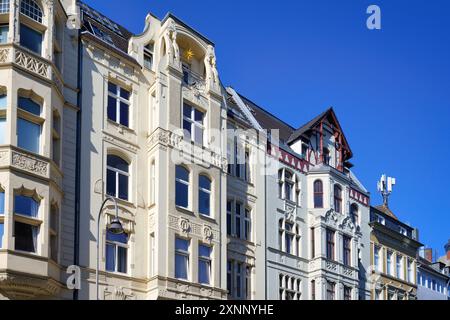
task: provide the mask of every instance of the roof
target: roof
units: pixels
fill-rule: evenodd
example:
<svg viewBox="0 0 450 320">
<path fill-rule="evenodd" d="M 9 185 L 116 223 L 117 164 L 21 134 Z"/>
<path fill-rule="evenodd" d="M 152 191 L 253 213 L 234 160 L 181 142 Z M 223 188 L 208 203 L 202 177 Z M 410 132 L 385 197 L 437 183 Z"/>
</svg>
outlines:
<svg viewBox="0 0 450 320">
<path fill-rule="evenodd" d="M 400 220 L 397 217 L 387 206 L 383 205 L 378 205 L 380 206 L 375 206 L 375 210 L 376 209 L 381 212 L 385 214 L 398 221 Z"/>
<path fill-rule="evenodd" d="M 202 39 L 204 42 L 213 46 L 214 46 L 214 43 L 195 29 L 190 26 L 187 24 L 182 20 L 170 12 L 164 17 L 164 18 L 161 23 L 162 24 L 164 24 L 167 19 L 172 18 L 177 24 L 181 25 L 192 32 L 194 34 L 198 37 Z"/>
<path fill-rule="evenodd" d="M 242 95 L 238 93 L 241 98 L 246 105 L 252 113 L 255 118 L 261 126 L 263 128 L 267 130 L 274 129 L 279 129 L 279 137 L 283 142 L 287 141 L 289 137 L 295 129 L 291 126 L 269 112 L 260 107 L 252 101 Z"/>
<path fill-rule="evenodd" d="M 130 38 L 134 35 L 129 30 L 113 21 L 97 11 L 83 2 L 79 1 L 82 24 L 82 30 L 88 32 L 108 45 L 113 47 L 128 55 L 128 45 Z"/>
</svg>

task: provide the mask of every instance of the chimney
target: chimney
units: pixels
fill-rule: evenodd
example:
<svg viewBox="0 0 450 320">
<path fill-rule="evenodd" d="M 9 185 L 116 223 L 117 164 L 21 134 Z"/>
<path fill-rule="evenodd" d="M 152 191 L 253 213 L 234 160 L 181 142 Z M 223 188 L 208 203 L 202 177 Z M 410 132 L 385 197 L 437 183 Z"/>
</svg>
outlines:
<svg viewBox="0 0 450 320">
<path fill-rule="evenodd" d="M 428 262 L 433 263 L 433 249 L 431 248 L 425 248 L 424 251 L 424 257 Z"/>
<path fill-rule="evenodd" d="M 450 238 L 447 243 L 444 247 L 445 248 L 447 261 L 450 261 Z"/>
</svg>

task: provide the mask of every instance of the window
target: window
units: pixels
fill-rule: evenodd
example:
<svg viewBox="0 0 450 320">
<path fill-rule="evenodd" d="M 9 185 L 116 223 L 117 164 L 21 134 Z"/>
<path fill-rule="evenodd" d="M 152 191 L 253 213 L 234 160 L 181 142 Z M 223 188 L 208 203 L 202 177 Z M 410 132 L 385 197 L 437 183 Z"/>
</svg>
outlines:
<svg viewBox="0 0 450 320">
<path fill-rule="evenodd" d="M 189 276 L 189 250 L 190 244 L 189 240 L 182 239 L 177 237 L 175 240 L 175 278 L 181 279 L 188 280 Z"/>
<path fill-rule="evenodd" d="M 285 190 L 285 199 L 291 201 L 293 201 L 293 195 L 294 185 L 292 173 L 285 171 L 285 179 L 284 184 Z"/>
<path fill-rule="evenodd" d="M 387 251 L 387 272 L 390 276 L 394 276 L 393 253 L 392 251 Z"/>
<path fill-rule="evenodd" d="M 335 300 L 335 283 L 333 282 L 327 281 L 327 300 Z"/>
<path fill-rule="evenodd" d="M 311 300 L 316 300 L 316 287 L 315 280 L 312 280 L 311 283 Z"/>
<path fill-rule="evenodd" d="M 203 146 L 204 136 L 204 113 L 196 109 L 185 103 L 183 106 L 183 127 L 185 138 L 194 142 L 199 145 Z"/>
<path fill-rule="evenodd" d="M 329 152 L 328 148 L 323 148 L 323 163 L 327 165 L 330 165 L 330 150 Z"/>
<path fill-rule="evenodd" d="M 189 175 L 190 175 L 188 170 L 182 166 L 178 165 L 177 167 L 176 165 L 176 189 L 175 193 L 176 201 L 176 206 L 182 207 L 184 208 L 188 208 L 189 204 Z"/>
<path fill-rule="evenodd" d="M 15 221 L 14 227 L 15 245 L 15 250 L 36 253 L 37 251 L 37 239 L 39 228 L 36 226 Z"/>
<path fill-rule="evenodd" d="M 232 295 L 232 289 L 233 277 L 232 279 L 233 274 L 232 270 L 233 264 L 231 260 L 228 260 L 227 263 L 227 287 L 228 295 Z"/>
<path fill-rule="evenodd" d="M 19 97 L 18 104 L 17 134 L 18 142 L 18 147 L 35 153 L 39 153 L 40 149 L 40 141 L 42 120 L 39 118 L 41 113 L 41 106 L 29 98 Z"/>
<path fill-rule="evenodd" d="M 61 133 L 60 129 L 61 127 L 61 123 L 59 115 L 58 115 L 55 111 L 53 115 L 52 142 L 52 160 L 59 166 L 61 166 L 60 160 L 61 158 Z"/>
<path fill-rule="evenodd" d="M 252 267 L 244 263 L 231 260 L 227 260 L 227 287 L 228 293 L 231 299 L 247 299 L 251 298 Z"/>
<path fill-rule="evenodd" d="M 407 281 L 411 283 L 415 282 L 414 281 L 414 276 L 412 262 L 409 258 L 407 261 Z"/>
<path fill-rule="evenodd" d="M 0 44 L 3 44 L 7 43 L 8 39 L 8 35 L 9 27 L 8 25 L 0 25 Z M 1 11 L 1 7 L 2 3 L 0 1 L 0 13 Z"/>
<path fill-rule="evenodd" d="M 242 209 L 243 207 L 241 203 L 236 203 L 235 208 L 235 214 L 234 212 L 235 218 L 235 235 L 237 238 L 241 238 L 241 221 Z"/>
<path fill-rule="evenodd" d="M 153 57 L 154 45 L 152 42 L 144 47 L 144 67 L 149 70 L 152 70 L 153 62 Z"/>
<path fill-rule="evenodd" d="M 14 213 L 17 214 L 30 217 L 35 218 L 38 216 L 39 206 L 39 204 L 34 198 L 26 196 L 20 195 L 15 195 L 14 200 Z"/>
<path fill-rule="evenodd" d="M 150 170 L 150 203 L 151 205 L 155 204 L 156 190 L 156 171 L 155 160 L 153 160 L 151 161 Z"/>
<path fill-rule="evenodd" d="M 300 203 L 300 191 L 298 185 L 296 189 L 296 184 L 300 182 L 296 181 L 297 180 L 295 175 L 289 171 L 285 169 L 281 169 L 279 172 L 279 196 L 281 199 L 285 199 L 294 202 L 296 202 L 296 195 L 298 203 Z"/>
<path fill-rule="evenodd" d="M 36 2 L 32 0 L 23 0 L 21 1 L 20 12 L 23 14 L 36 21 L 42 24 L 42 20 L 43 14 L 42 10 Z"/>
<path fill-rule="evenodd" d="M 376 271 L 379 272 L 383 272 L 382 263 L 382 258 L 381 247 L 376 245 L 374 247 L 374 266 Z"/>
<path fill-rule="evenodd" d="M 108 119 L 129 128 L 129 119 L 130 97 L 130 92 L 127 90 L 111 82 L 108 82 L 108 104 L 107 109 Z"/>
<path fill-rule="evenodd" d="M 347 286 L 344 286 L 344 300 L 351 300 L 352 288 Z"/>
<path fill-rule="evenodd" d="M 359 223 L 359 217 L 358 213 L 359 209 L 357 204 L 353 203 L 350 207 L 350 215 L 352 222 L 356 225 L 360 224 Z"/>
<path fill-rule="evenodd" d="M 114 43 L 110 35 L 103 30 L 98 27 L 99 26 L 92 24 L 94 23 L 89 22 L 89 24 L 95 36 L 104 41 L 108 44 L 114 46 Z"/>
<path fill-rule="evenodd" d="M 4 228 L 4 224 L 2 221 L 0 224 L 0 249 L 3 248 L 3 244 Z"/>
<path fill-rule="evenodd" d="M 246 208 L 245 207 L 244 226 L 244 239 L 248 241 L 250 241 L 252 240 L 251 235 L 251 213 L 250 209 Z"/>
<path fill-rule="evenodd" d="M 323 208 L 323 184 L 321 180 L 316 180 L 314 183 L 314 208 Z"/>
<path fill-rule="evenodd" d="M 106 270 L 112 272 L 127 273 L 127 261 L 128 243 L 129 235 L 125 233 L 119 234 L 114 234 L 108 231 L 106 235 Z"/>
<path fill-rule="evenodd" d="M 377 222 L 383 225 L 385 225 L 385 218 L 379 215 L 377 215 Z"/>
<path fill-rule="evenodd" d="M 279 278 L 280 288 L 279 290 L 280 294 L 280 300 L 300 300 L 301 296 L 301 280 L 295 278 L 280 274 L 280 280 Z"/>
<path fill-rule="evenodd" d="M 50 226 L 49 230 L 50 246 L 50 257 L 53 261 L 57 262 L 58 260 L 58 244 L 59 222 L 59 211 L 57 206 L 53 205 L 51 206 L 50 215 Z"/>
<path fill-rule="evenodd" d="M 0 110 L 0 145 L 5 144 L 6 142 L 6 112 L 5 114 L 4 110 L 2 114 L 2 110 Z"/>
<path fill-rule="evenodd" d="M 343 236 L 343 261 L 344 265 L 350 266 L 351 264 L 351 238 L 347 236 Z"/>
<path fill-rule="evenodd" d="M 211 180 L 207 177 L 203 175 L 200 175 L 199 178 L 199 213 L 208 216 L 212 215 L 211 214 Z"/>
<path fill-rule="evenodd" d="M 243 294 L 242 293 L 242 275 L 243 263 L 237 263 L 236 268 L 236 297 L 238 298 L 242 298 Z"/>
<path fill-rule="evenodd" d="M 208 246 L 204 245 L 199 245 L 199 255 L 198 270 L 199 274 L 198 275 L 198 279 L 199 283 L 208 285 L 211 284 L 211 254 L 212 248 Z"/>
<path fill-rule="evenodd" d="M 0 0 L 0 14 L 7 13 L 9 12 L 10 2 L 10 0 Z"/>
<path fill-rule="evenodd" d="M 407 236 L 407 230 L 404 228 L 400 226 L 399 227 L 399 233 L 405 236 Z"/>
<path fill-rule="evenodd" d="M 397 255 L 396 259 L 396 263 L 397 277 L 401 279 L 404 279 L 403 268 L 403 259 L 401 255 Z"/>
<path fill-rule="evenodd" d="M 26 48 L 39 55 L 43 54 L 42 53 L 42 43 L 43 37 L 42 33 L 39 32 L 23 24 L 20 24 L 20 45 Z"/>
<path fill-rule="evenodd" d="M 334 187 L 334 208 L 337 213 L 342 213 L 342 189 L 339 185 L 335 184 Z"/>
<path fill-rule="evenodd" d="M 309 229 L 311 230 L 311 258 L 315 258 L 315 228 L 314 228 Z"/>
<path fill-rule="evenodd" d="M 107 155 L 107 194 L 114 197 L 124 200 L 128 201 L 129 185 L 129 165 L 126 161 L 119 157 L 114 155 Z"/>
<path fill-rule="evenodd" d="M 232 234 L 232 210 L 233 202 L 231 201 L 227 201 L 227 235 L 231 236 Z"/>
<path fill-rule="evenodd" d="M 327 229 L 326 232 L 326 255 L 327 259 L 332 260 L 336 259 L 335 258 L 335 239 L 334 241 L 335 236 L 335 232 L 329 229 Z"/>
<path fill-rule="evenodd" d="M 0 215 L 4 215 L 4 211 L 5 199 L 5 192 L 0 189 Z"/>
<path fill-rule="evenodd" d="M 300 256 L 300 231 L 299 226 L 294 223 L 289 222 L 281 219 L 279 223 L 279 235 L 280 247 L 281 251 L 294 255 Z"/>
</svg>

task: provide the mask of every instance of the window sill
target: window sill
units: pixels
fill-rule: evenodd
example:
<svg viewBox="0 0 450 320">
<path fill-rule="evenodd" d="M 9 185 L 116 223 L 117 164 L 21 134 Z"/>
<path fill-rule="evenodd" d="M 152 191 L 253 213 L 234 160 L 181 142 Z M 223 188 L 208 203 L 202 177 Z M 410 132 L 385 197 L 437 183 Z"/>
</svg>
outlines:
<svg viewBox="0 0 450 320">
<path fill-rule="evenodd" d="M 194 212 L 192 211 L 188 208 L 183 207 L 175 205 L 177 206 L 175 206 L 176 210 L 177 210 L 183 213 L 193 216 L 195 216 Z"/>
<path fill-rule="evenodd" d="M 136 134 L 135 130 L 131 128 L 116 122 L 115 121 L 108 118 L 107 117 L 107 122 L 112 126 L 116 128 L 119 133 L 123 133 L 120 131 L 126 131 L 130 133 L 131 134 L 136 135 Z"/>
<path fill-rule="evenodd" d="M 214 217 L 207 215 L 199 213 L 199 217 L 203 219 L 208 221 L 213 222 L 214 222 L 215 224 L 216 220 Z"/>
</svg>

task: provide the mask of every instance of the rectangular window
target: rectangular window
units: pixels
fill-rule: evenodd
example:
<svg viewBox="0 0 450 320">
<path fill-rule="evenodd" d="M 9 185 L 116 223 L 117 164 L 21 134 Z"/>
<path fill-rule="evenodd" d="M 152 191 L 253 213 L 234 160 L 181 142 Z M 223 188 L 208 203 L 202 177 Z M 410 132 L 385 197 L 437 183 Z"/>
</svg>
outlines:
<svg viewBox="0 0 450 320">
<path fill-rule="evenodd" d="M 198 270 L 199 274 L 198 275 L 198 279 L 199 283 L 208 285 L 211 284 L 211 251 L 212 251 L 211 247 L 204 245 L 199 245 L 199 253 Z"/>
<path fill-rule="evenodd" d="M 403 260 L 402 256 L 398 255 L 397 254 L 396 261 L 397 277 L 401 279 L 404 279 L 403 268 Z"/>
<path fill-rule="evenodd" d="M 241 214 L 242 206 L 240 203 L 236 203 L 235 212 L 235 235 L 237 238 L 241 238 Z"/>
<path fill-rule="evenodd" d="M 130 99 L 130 95 L 131 95 L 129 91 L 111 82 L 108 82 L 108 105 L 107 107 L 108 119 L 129 128 L 129 117 Z"/>
<path fill-rule="evenodd" d="M 39 55 L 43 54 L 42 53 L 42 43 L 43 35 L 39 32 L 35 30 L 30 28 L 23 24 L 21 24 L 20 27 L 20 45 L 30 50 Z"/>
<path fill-rule="evenodd" d="M 107 231 L 106 240 L 106 270 L 112 272 L 127 273 L 127 269 L 128 235 L 125 233 L 119 234 L 117 235 Z"/>
<path fill-rule="evenodd" d="M 231 236 L 232 234 L 232 207 L 233 203 L 232 201 L 228 201 L 227 204 L 227 235 Z"/>
<path fill-rule="evenodd" d="M 50 216 L 50 226 L 49 230 L 50 244 L 50 257 L 53 261 L 57 262 L 58 260 L 58 244 L 59 222 L 59 216 L 58 209 L 55 205 L 51 207 Z"/>
<path fill-rule="evenodd" d="M 414 281 L 414 277 L 412 261 L 408 259 L 407 264 L 407 269 L 408 269 L 407 271 L 408 277 L 407 281 L 411 283 L 415 282 Z"/>
<path fill-rule="evenodd" d="M 52 160 L 59 166 L 61 166 L 60 160 L 61 154 L 61 145 L 60 141 L 61 137 L 61 131 L 60 118 L 55 112 L 52 119 L 53 123 L 52 130 Z"/>
<path fill-rule="evenodd" d="M 0 145 L 1 145 L 6 143 L 6 117 L 0 113 Z"/>
<path fill-rule="evenodd" d="M 144 67 L 149 70 L 152 70 L 153 62 L 153 55 L 154 45 L 152 42 L 144 47 Z"/>
<path fill-rule="evenodd" d="M 376 245 L 374 247 L 374 265 L 377 272 L 382 272 L 382 262 L 381 251 L 381 247 L 380 247 Z"/>
<path fill-rule="evenodd" d="M 8 34 L 9 26 L 7 25 L 0 25 L 0 44 L 4 44 L 7 43 L 8 38 Z"/>
<path fill-rule="evenodd" d="M 315 228 L 311 228 L 311 257 L 314 258 L 315 258 Z"/>
<path fill-rule="evenodd" d="M 5 199 L 5 192 L 0 190 L 0 215 L 4 215 L 4 211 Z"/>
<path fill-rule="evenodd" d="M 312 280 L 311 283 L 311 300 L 316 300 L 316 287 L 315 280 Z"/>
<path fill-rule="evenodd" d="M 16 195 L 14 198 L 14 213 L 30 217 L 35 218 L 38 216 L 39 206 L 39 204 L 34 198 L 20 195 Z"/>
<path fill-rule="evenodd" d="M 201 146 L 203 146 L 204 136 L 204 117 L 205 117 L 204 113 L 196 109 L 185 103 L 183 106 L 183 127 L 185 138 L 192 141 Z"/>
<path fill-rule="evenodd" d="M 343 263 L 348 266 L 352 265 L 351 264 L 351 238 L 347 236 L 344 236 L 343 239 Z"/>
<path fill-rule="evenodd" d="M 387 254 L 387 273 L 392 276 L 394 276 L 393 259 L 393 253 L 392 251 L 388 251 Z"/>
<path fill-rule="evenodd" d="M 251 241 L 251 213 L 249 209 L 247 208 L 245 208 L 244 227 L 244 239 L 248 241 Z"/>
<path fill-rule="evenodd" d="M 332 260 L 336 259 L 335 258 L 335 239 L 334 241 L 335 236 L 335 232 L 331 230 L 327 229 L 326 232 L 326 242 L 327 246 L 326 247 L 326 255 L 327 259 Z"/>
<path fill-rule="evenodd" d="M 352 291 L 351 287 L 345 286 L 344 287 L 344 300 L 351 300 L 351 297 Z"/>
<path fill-rule="evenodd" d="M 37 237 L 39 229 L 35 226 L 18 222 L 15 222 L 14 227 L 15 246 L 15 250 L 36 253 L 37 251 Z"/>
<path fill-rule="evenodd" d="M 4 226 L 3 222 L 1 223 L 0 224 L 0 249 L 3 248 L 3 242 L 4 230 Z"/>
<path fill-rule="evenodd" d="M 40 149 L 40 145 L 41 125 L 29 121 L 18 117 L 17 124 L 18 147 L 35 153 L 39 153 Z"/>
<path fill-rule="evenodd" d="M 247 266 L 246 265 L 245 283 L 245 294 L 244 299 L 251 299 L 251 267 Z"/>
<path fill-rule="evenodd" d="M 189 240 L 182 239 L 177 237 L 175 240 L 175 277 L 179 279 L 188 280 L 189 278 L 189 250 L 190 244 Z"/>
<path fill-rule="evenodd" d="M 335 283 L 333 282 L 328 281 L 327 284 L 327 300 L 335 300 Z"/>
<path fill-rule="evenodd" d="M 294 230 L 294 225 L 290 223 L 286 222 L 285 225 L 285 245 L 286 253 L 293 254 L 294 254 L 294 237 L 295 237 L 293 232 Z"/>
<path fill-rule="evenodd" d="M 233 275 L 232 271 L 233 263 L 231 260 L 228 260 L 227 263 L 227 287 L 228 295 L 232 295 L 232 279 Z"/>
<path fill-rule="evenodd" d="M 237 263 L 236 268 L 236 297 L 238 298 L 242 298 L 242 274 L 243 264 L 241 263 Z"/>
</svg>

